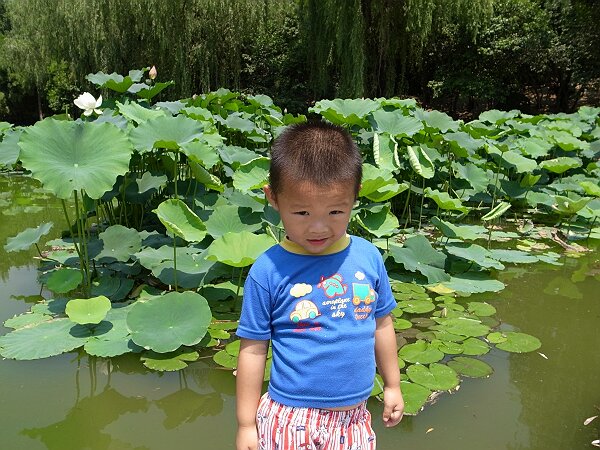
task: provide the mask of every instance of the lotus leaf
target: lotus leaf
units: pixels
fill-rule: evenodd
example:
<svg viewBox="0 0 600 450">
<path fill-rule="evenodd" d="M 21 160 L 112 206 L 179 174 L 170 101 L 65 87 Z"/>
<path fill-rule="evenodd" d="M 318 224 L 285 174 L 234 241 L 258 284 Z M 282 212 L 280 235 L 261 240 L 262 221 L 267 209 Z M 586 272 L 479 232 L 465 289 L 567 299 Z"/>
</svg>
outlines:
<svg viewBox="0 0 600 450">
<path fill-rule="evenodd" d="M 81 271 L 75 269 L 61 268 L 52 272 L 48 278 L 47 283 L 47 288 L 56 293 L 67 293 L 74 289 L 81 283 L 83 279 Z"/>
<path fill-rule="evenodd" d="M 0 355 L 6 358 L 21 360 L 28 360 L 39 359 L 57 355 L 66 352 L 70 351 L 83 345 L 88 338 L 90 334 L 81 332 L 84 331 L 76 325 L 70 320 L 66 318 L 62 318 L 43 322 L 31 327 L 18 329 L 0 337 Z"/>
<path fill-rule="evenodd" d="M 217 261 L 235 267 L 244 267 L 253 263 L 262 253 L 275 244 L 275 241 L 270 237 L 264 234 L 256 235 L 246 231 L 238 233 L 226 233 L 212 242 L 208 249 L 206 259 L 213 261 Z"/>
<path fill-rule="evenodd" d="M 373 100 L 367 99 L 335 99 L 333 100 L 322 100 L 317 102 L 314 107 L 308 109 L 309 111 L 319 114 L 332 123 L 340 125 L 358 125 L 364 128 L 368 125 L 367 121 L 363 119 L 370 113 L 380 107 L 379 103 Z"/>
<path fill-rule="evenodd" d="M 171 150 L 177 150 L 183 145 L 201 137 L 203 132 L 203 128 L 199 122 L 184 116 L 171 117 L 161 116 L 144 122 L 130 132 L 130 138 L 136 150 L 142 153 L 150 151 L 154 148 L 165 148 Z"/>
<path fill-rule="evenodd" d="M 143 75 L 143 72 L 138 70 L 131 70 L 128 75 L 124 77 L 121 75 L 116 73 L 106 74 L 102 72 L 98 72 L 95 74 L 87 74 L 86 79 L 97 86 L 110 89 L 116 92 L 122 93 L 126 92 L 133 83 L 140 81 Z"/>
<path fill-rule="evenodd" d="M 112 225 L 98 235 L 103 242 L 103 250 L 97 257 L 98 259 L 105 258 L 112 258 L 116 260 L 125 262 L 129 260 L 133 254 L 139 251 L 142 245 L 142 238 L 136 230 L 120 225 Z"/>
<path fill-rule="evenodd" d="M 538 257 L 519 250 L 501 249 L 491 249 L 491 257 L 497 260 L 508 263 L 520 264 L 524 264 L 535 263 L 540 259 Z"/>
<path fill-rule="evenodd" d="M 410 366 L 406 369 L 406 373 L 411 381 L 414 383 L 419 384 L 429 389 L 442 391 L 447 390 L 451 390 L 457 387 L 459 383 L 459 379 L 457 373 L 453 369 L 446 365 L 437 363 L 432 363 L 428 368 L 420 364 L 415 364 Z"/>
<path fill-rule="evenodd" d="M 222 350 L 213 355 L 213 360 L 220 366 L 228 368 L 233 369 L 237 367 L 237 356 L 230 354 L 224 350 Z"/>
<path fill-rule="evenodd" d="M 392 172 L 383 170 L 370 164 L 363 164 L 363 175 L 361 187 L 359 192 L 359 196 L 365 196 L 371 200 L 377 202 L 382 202 L 391 198 L 409 188 L 405 183 L 399 184 L 396 180 Z"/>
<path fill-rule="evenodd" d="M 493 208 L 487 213 L 483 216 L 480 218 L 484 221 L 494 220 L 495 219 L 503 215 L 511 206 L 511 204 L 507 202 L 500 202 Z"/>
<path fill-rule="evenodd" d="M 147 300 L 136 302 L 127 316 L 127 325 L 131 331 L 132 339 L 139 346 L 161 353 L 165 353 L 173 351 L 184 345 L 191 346 L 199 343 L 206 333 L 212 317 L 210 309 L 205 298 L 196 293 L 188 291 L 183 293 L 173 292 L 160 296 L 152 297 Z"/>
<path fill-rule="evenodd" d="M 431 245 L 426 237 L 421 235 L 417 235 L 407 239 L 402 247 L 395 244 L 390 244 L 389 249 L 390 256 L 397 262 L 401 264 L 409 271 L 417 271 L 426 276 L 429 283 L 436 283 L 449 280 L 450 276 L 444 270 L 446 259 L 446 255 L 435 250 Z"/>
<path fill-rule="evenodd" d="M 166 175 L 154 176 L 149 172 L 144 172 L 141 178 L 137 180 L 138 192 L 143 193 L 150 190 L 158 190 L 166 185 L 168 179 Z"/>
<path fill-rule="evenodd" d="M 421 411 L 432 392 L 427 388 L 419 384 L 412 383 L 407 381 L 401 381 L 401 388 L 405 405 L 404 414 L 409 415 L 416 415 Z"/>
<path fill-rule="evenodd" d="M 229 232 L 234 233 L 244 231 L 254 232 L 260 230 L 262 226 L 260 216 L 255 214 L 250 216 L 243 214 L 243 208 L 232 205 L 226 205 L 220 207 L 213 211 L 210 217 L 205 222 L 206 228 L 209 234 L 215 238 L 219 237 Z"/>
<path fill-rule="evenodd" d="M 247 118 L 243 117 L 238 113 L 231 113 L 227 118 L 224 123 L 226 127 L 232 129 L 240 131 L 243 133 L 250 133 L 256 129 L 256 124 Z"/>
<path fill-rule="evenodd" d="M 431 342 L 434 347 L 438 349 L 444 353 L 448 355 L 455 355 L 463 353 L 463 348 L 462 344 L 450 341 L 444 341 L 436 339 Z"/>
<path fill-rule="evenodd" d="M 159 82 L 155 83 L 151 86 L 143 83 L 136 83 L 130 86 L 127 91 L 135 94 L 140 98 L 150 100 L 161 92 L 166 88 L 176 83 L 172 81 L 166 82 Z M 180 108 L 176 110 L 177 114 L 183 106 L 183 103 Z"/>
<path fill-rule="evenodd" d="M 498 261 L 492 258 L 491 252 L 483 247 L 476 244 L 454 243 L 450 243 L 446 245 L 446 251 L 452 255 L 456 256 L 475 263 L 482 267 L 487 268 L 492 267 L 501 270 L 505 267 Z"/>
<path fill-rule="evenodd" d="M 510 119 L 517 117 L 518 113 L 517 111 L 501 111 L 493 109 L 480 113 L 479 120 L 483 122 L 488 122 L 494 124 L 499 125 L 505 122 Z"/>
<path fill-rule="evenodd" d="M 220 162 L 219 154 L 212 145 L 201 141 L 192 141 L 181 146 L 182 150 L 188 157 L 192 158 L 206 168 L 210 169 Z"/>
<path fill-rule="evenodd" d="M 479 238 L 481 236 L 477 233 L 469 226 L 461 225 L 454 225 L 435 216 L 430 219 L 431 223 L 439 229 L 446 237 L 451 238 L 455 238 L 467 240 L 474 240 Z"/>
<path fill-rule="evenodd" d="M 42 302 L 34 304 L 31 308 L 31 313 L 37 313 L 53 315 L 60 314 L 64 314 L 66 306 L 66 303 L 70 300 L 67 298 L 58 298 L 50 300 L 43 300 Z"/>
<path fill-rule="evenodd" d="M 233 176 L 233 184 L 235 188 L 243 192 L 246 192 L 255 189 L 259 189 L 268 183 L 268 177 L 270 162 L 269 158 L 261 157 L 241 165 L 236 171 Z"/>
<path fill-rule="evenodd" d="M 145 366 L 151 369 L 161 371 L 175 371 L 183 369 L 188 366 L 187 362 L 196 361 L 200 355 L 196 351 L 182 348 L 176 351 L 168 353 L 158 353 L 150 351 L 144 353 L 140 358 Z"/>
<path fill-rule="evenodd" d="M 407 152 L 410 164 L 414 172 L 426 179 L 430 179 L 434 176 L 435 172 L 435 167 L 432 161 L 426 153 L 419 147 L 407 146 Z"/>
<path fill-rule="evenodd" d="M 78 324 L 98 324 L 104 319 L 111 308 L 111 302 L 106 296 L 98 296 L 86 299 L 75 299 L 71 300 L 67 303 L 65 311 L 70 320 Z"/>
<path fill-rule="evenodd" d="M 452 166 L 456 172 L 457 177 L 465 180 L 478 192 L 486 192 L 487 188 L 490 183 L 490 178 L 485 170 L 472 163 L 461 164 L 457 161 L 453 161 Z"/>
<path fill-rule="evenodd" d="M 554 173 L 561 174 L 565 172 L 570 169 L 581 167 L 582 163 L 580 159 L 569 157 L 559 157 L 554 159 L 542 161 L 538 166 Z"/>
<path fill-rule="evenodd" d="M 52 316 L 46 314 L 40 313 L 25 313 L 15 316 L 11 319 L 7 319 L 4 323 L 4 327 L 9 328 L 17 329 L 36 325 L 43 322 L 51 320 Z"/>
<path fill-rule="evenodd" d="M 457 275 L 450 277 L 450 281 L 443 281 L 442 284 L 446 287 L 458 292 L 466 294 L 489 292 L 498 292 L 505 288 L 505 284 L 497 280 L 489 279 L 488 275 L 478 272 L 468 272 L 466 273 Z"/>
<path fill-rule="evenodd" d="M 165 117 L 166 115 L 164 111 L 155 109 L 150 109 L 140 105 L 139 103 L 133 102 L 128 102 L 124 104 L 117 101 L 116 104 L 121 114 L 128 119 L 138 124 L 140 124 L 149 120 L 159 117 Z"/>
<path fill-rule="evenodd" d="M 8 130 L 4 135 L 0 144 L 0 166 L 11 166 L 17 163 L 19 157 L 20 149 L 18 143 L 23 132 L 22 130 Z"/>
<path fill-rule="evenodd" d="M 376 205 L 370 205 L 362 209 L 359 213 L 359 224 L 370 233 L 377 237 L 390 236 L 396 232 L 399 227 L 399 223 L 397 217 L 391 212 L 391 208 L 389 204 L 378 204 Z"/>
<path fill-rule="evenodd" d="M 399 318 L 395 318 L 393 322 L 393 326 L 395 330 L 404 330 L 411 329 L 413 325 L 412 322 L 409 321 L 405 319 Z"/>
<path fill-rule="evenodd" d="M 493 372 L 493 368 L 484 362 L 473 358 L 459 356 L 452 359 L 447 364 L 459 374 L 465 376 L 475 378 L 482 378 L 490 376 Z"/>
<path fill-rule="evenodd" d="M 451 144 L 451 149 L 458 157 L 467 157 L 474 154 L 477 150 L 483 146 L 484 142 L 480 140 L 475 139 L 467 133 L 461 131 L 456 132 L 451 132 L 443 135 L 444 140 L 445 140 Z"/>
<path fill-rule="evenodd" d="M 483 355 L 489 352 L 489 345 L 481 339 L 470 337 L 462 342 L 463 350 L 463 354 L 466 355 L 476 356 Z"/>
<path fill-rule="evenodd" d="M 428 364 L 438 362 L 444 358 L 444 353 L 424 340 L 419 340 L 414 343 L 403 346 L 399 351 L 399 356 L 404 360 L 413 363 Z"/>
<path fill-rule="evenodd" d="M 584 189 L 584 190 L 587 195 L 590 195 L 596 197 L 600 197 L 600 187 L 597 182 L 595 183 L 591 181 L 583 181 L 578 184 Z"/>
<path fill-rule="evenodd" d="M 154 211 L 167 230 L 189 242 L 198 242 L 203 240 L 206 235 L 206 228 L 204 224 L 196 214 L 182 201 L 178 199 L 169 199 L 162 202 Z"/>
<path fill-rule="evenodd" d="M 519 353 L 531 352 L 541 348 L 541 342 L 535 337 L 524 333 L 514 332 L 502 332 L 502 334 L 506 339 L 496 344 L 496 347 L 505 351 Z"/>
<path fill-rule="evenodd" d="M 29 249 L 33 245 L 38 243 L 42 236 L 47 235 L 53 226 L 52 222 L 40 224 L 37 228 L 28 228 L 14 236 L 7 239 L 7 244 L 3 247 L 6 252 L 20 251 Z"/>
<path fill-rule="evenodd" d="M 415 117 L 416 117 L 426 123 L 427 128 L 438 130 L 442 133 L 445 133 L 449 131 L 458 131 L 460 124 L 445 113 L 436 110 L 428 111 L 418 108 L 415 111 Z"/>
<path fill-rule="evenodd" d="M 469 208 L 463 205 L 460 200 L 455 198 L 451 198 L 448 193 L 432 189 L 428 187 L 424 192 L 425 196 L 433 199 L 440 208 L 446 210 L 454 210 L 466 213 L 469 211 Z"/>
<path fill-rule="evenodd" d="M 507 165 L 515 169 L 517 173 L 528 173 L 534 171 L 538 166 L 537 162 L 524 156 L 519 152 L 512 150 L 502 153 L 502 165 L 505 166 Z"/>
<path fill-rule="evenodd" d="M 496 309 L 491 305 L 487 303 L 483 302 L 469 302 L 467 310 L 471 313 L 476 315 L 480 317 L 485 316 L 491 316 L 496 313 Z"/>
<path fill-rule="evenodd" d="M 554 198 L 555 202 L 552 206 L 555 211 L 562 215 L 572 215 L 576 213 L 585 207 L 593 199 L 589 197 L 573 198 L 557 195 Z"/>
<path fill-rule="evenodd" d="M 398 302 L 398 306 L 408 313 L 416 314 L 420 314 L 432 311 L 436 308 L 432 301 L 426 300 L 408 300 L 404 301 Z"/>
<path fill-rule="evenodd" d="M 44 186 L 59 198 L 68 199 L 74 191 L 84 190 L 91 199 L 98 199 L 106 192 L 111 190 L 118 176 L 123 175 L 128 171 L 131 152 L 131 144 L 123 132 L 113 125 L 107 123 L 97 124 L 86 122 L 69 122 L 45 119 L 27 130 L 20 140 L 22 162 Z"/>
<path fill-rule="evenodd" d="M 93 356 L 105 358 L 111 358 L 132 352 L 139 353 L 144 349 L 135 344 L 129 337 L 121 337 L 110 340 L 103 337 L 93 337 L 88 339 L 84 346 L 85 352 Z"/>
<path fill-rule="evenodd" d="M 589 148 L 589 143 L 576 138 L 574 135 L 569 132 L 558 130 L 548 130 L 548 138 L 555 141 L 557 145 L 561 148 L 566 151 L 570 151 L 579 149 L 583 150 Z"/>
<path fill-rule="evenodd" d="M 371 114 L 373 129 L 380 133 L 386 133 L 392 136 L 404 136 L 411 137 L 420 131 L 424 128 L 423 124 L 420 120 L 413 117 L 404 115 L 401 110 L 386 111 L 382 109 L 378 109 Z"/>
<path fill-rule="evenodd" d="M 481 321 L 464 317 L 453 318 L 445 319 L 441 324 L 444 330 L 454 334 L 470 337 L 476 337 L 488 334 L 490 330 L 488 326 L 482 324 Z"/>
<path fill-rule="evenodd" d="M 195 288 L 211 280 L 210 272 L 216 264 L 212 261 L 204 259 L 207 253 L 198 249 L 188 247 L 176 248 L 177 262 L 177 281 L 179 285 L 184 288 Z M 146 262 L 145 266 L 152 270 L 153 275 L 160 279 L 163 283 L 170 285 L 174 284 L 175 278 L 174 274 L 173 253 L 173 249 L 165 246 L 154 252 L 150 249 L 143 250 L 153 253 L 150 257 L 148 253 L 138 253 L 140 256 L 144 254 L 143 258 Z M 149 261 L 153 258 L 152 262 Z"/>
</svg>

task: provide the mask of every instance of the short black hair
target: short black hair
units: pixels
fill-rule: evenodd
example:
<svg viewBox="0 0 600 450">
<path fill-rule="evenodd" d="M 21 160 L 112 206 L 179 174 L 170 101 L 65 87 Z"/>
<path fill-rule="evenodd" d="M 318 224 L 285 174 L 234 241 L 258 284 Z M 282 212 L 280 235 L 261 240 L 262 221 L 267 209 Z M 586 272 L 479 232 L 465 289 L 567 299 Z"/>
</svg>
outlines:
<svg viewBox="0 0 600 450">
<path fill-rule="evenodd" d="M 271 150 L 271 160 L 269 182 L 272 192 L 276 195 L 282 191 L 285 184 L 306 181 L 321 186 L 326 186 L 336 183 L 353 183 L 355 198 L 357 198 L 362 176 L 362 157 L 358 147 L 347 130 L 342 127 L 321 121 L 290 125 L 274 140 Z"/>
</svg>

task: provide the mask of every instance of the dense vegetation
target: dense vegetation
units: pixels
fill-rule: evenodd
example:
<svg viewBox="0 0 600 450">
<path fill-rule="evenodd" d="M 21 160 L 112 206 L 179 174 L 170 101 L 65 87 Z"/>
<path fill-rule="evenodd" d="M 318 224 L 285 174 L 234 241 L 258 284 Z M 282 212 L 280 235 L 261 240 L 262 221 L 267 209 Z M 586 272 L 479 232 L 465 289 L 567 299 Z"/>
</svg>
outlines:
<svg viewBox="0 0 600 450">
<path fill-rule="evenodd" d="M 325 98 L 414 96 L 425 106 L 473 118 L 485 109 L 517 109 L 530 113 L 549 111 L 573 112 L 579 105 L 597 103 L 600 74 L 600 6 L 592 0 L 351 0 L 170 0 L 70 0 L 0 0 L 0 117 L 12 123 L 31 123 L 46 115 L 73 112 L 72 100 L 76 93 L 92 88 L 84 75 L 96 71 L 124 73 L 131 67 L 156 66 L 163 80 L 173 80 L 176 84 L 162 100 L 183 98 L 224 87 L 249 94 L 268 93 L 278 105 L 292 113 L 302 113 L 317 100 Z"/>
<path fill-rule="evenodd" d="M 0 356 L 23 360 L 42 358 L 76 350 L 101 358 L 136 353 L 147 367 L 158 370 L 178 370 L 194 362 L 202 352 L 223 367 L 235 368 L 239 342 L 234 337 L 246 269 L 260 253 L 280 239 L 283 232 L 279 216 L 265 201 L 260 188 L 267 182 L 270 144 L 284 126 L 307 118 L 285 113 L 266 95 L 244 95 L 224 89 L 177 101 L 154 102 L 172 83 L 155 81 L 147 68 L 123 75 L 88 74 L 88 82 L 112 95 L 101 104 L 89 94 L 76 101 L 86 112 L 75 122 L 64 116 L 45 119 L 25 128 L 1 123 L 0 164 L 12 168 L 20 164 L 64 203 L 64 237 L 47 243 L 48 248 L 39 248 L 40 280 L 54 295 L 32 306 L 29 312 L 7 320 L 4 325 L 14 330 L 0 338 Z M 494 347 L 514 353 L 537 350 L 541 343 L 529 334 L 501 328 L 491 304 L 471 294 L 496 293 L 505 287 L 495 276 L 509 264 L 559 264 L 560 252 L 586 251 L 577 241 L 600 238 L 597 219 L 600 214 L 600 108 L 583 107 L 573 114 L 530 115 L 517 111 L 488 110 L 472 121 L 455 120 L 440 111 L 426 111 L 410 98 L 320 100 L 309 112 L 349 129 L 364 155 L 364 177 L 349 231 L 372 240 L 382 251 L 398 304 L 393 313 L 405 375 L 403 385 L 408 413 L 416 413 L 438 392 L 456 389 L 463 377 L 486 377 L 493 369 L 478 358 Z M 43 223 L 9 239 L 4 248 L 9 252 L 25 250 L 38 243 L 55 224 Z M 372 395 L 382 393 L 378 382 Z"/>
</svg>

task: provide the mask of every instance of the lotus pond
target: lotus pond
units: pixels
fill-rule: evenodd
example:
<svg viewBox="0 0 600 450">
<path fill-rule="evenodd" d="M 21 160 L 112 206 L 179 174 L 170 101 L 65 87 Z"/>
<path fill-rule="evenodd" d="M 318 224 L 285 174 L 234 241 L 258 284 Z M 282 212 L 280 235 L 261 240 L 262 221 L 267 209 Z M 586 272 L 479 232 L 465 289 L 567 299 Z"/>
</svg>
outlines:
<svg viewBox="0 0 600 450">
<path fill-rule="evenodd" d="M 257 256 L 284 236 L 279 215 L 265 203 L 261 188 L 267 181 L 270 143 L 285 126 L 308 118 L 286 114 L 266 95 L 243 95 L 226 89 L 172 102 L 154 102 L 153 98 L 171 85 L 142 79 L 148 68 L 122 75 L 97 73 L 88 77 L 107 101 L 75 120 L 67 116 L 48 118 L 28 128 L 0 122 L 0 165 L 6 171 L 23 168 L 31 175 L 2 177 L 3 290 L 0 344 L 2 363 L 5 421 L 14 430 L 2 436 L 12 448 L 32 448 L 28 440 L 54 448 L 163 448 L 174 443 L 193 446 L 199 438 L 203 448 L 229 448 L 234 430 L 234 375 L 240 343 L 235 337 L 245 274 Z M 582 107 L 577 113 L 533 116 L 516 111 L 487 111 L 468 124 L 438 111 L 425 111 L 411 99 L 323 99 L 307 112 L 349 129 L 364 156 L 362 187 L 348 229 L 370 240 L 381 249 L 398 305 L 393 311 L 407 418 L 399 428 L 380 433 L 380 448 L 447 446 L 458 448 L 555 448 L 594 442 L 597 434 L 597 366 L 598 272 L 597 247 L 600 236 L 600 108 Z M 370 405 L 378 416 L 381 384 L 377 378 Z"/>
<path fill-rule="evenodd" d="M 475 299 L 493 304 L 502 330 L 525 330 L 541 339 L 542 347 L 536 352 L 517 354 L 493 349 L 481 358 L 495 370 L 490 378 L 465 380 L 458 392 L 444 394 L 417 416 L 407 416 L 396 429 L 384 430 L 379 419 L 374 421 L 381 450 L 446 448 L 451 449 L 588 449 L 600 430 L 598 420 L 583 426 L 585 418 L 598 414 L 600 399 L 598 385 L 600 336 L 598 332 L 600 264 L 597 251 L 575 258 L 561 255 L 562 266 L 542 264 L 509 267 L 499 276 L 508 286 L 498 294 L 476 294 Z M 230 372 L 222 369 L 209 357 L 200 359 L 179 372 L 158 372 L 149 370 L 139 362 L 139 356 L 130 354 L 110 359 L 92 357 L 77 351 L 50 358 L 31 361 L 0 360 L 0 412 L 1 419 L 0 448 L 13 450 L 128 449 L 162 449 L 176 446 L 180 448 L 223 449 L 232 448 L 235 425 L 234 379 Z M 24 227 L 32 227 L 43 221 L 59 221 L 63 213 L 59 201 L 41 191 L 38 183 L 27 176 L 0 177 L 3 206 L 0 224 L 0 240 L 5 240 Z M 0 248 L 0 322 L 30 309 L 43 291 L 37 279 L 38 265 L 31 259 L 37 252 L 6 253 Z M 381 405 L 373 399 L 369 407 L 375 416 L 381 413 Z"/>
</svg>

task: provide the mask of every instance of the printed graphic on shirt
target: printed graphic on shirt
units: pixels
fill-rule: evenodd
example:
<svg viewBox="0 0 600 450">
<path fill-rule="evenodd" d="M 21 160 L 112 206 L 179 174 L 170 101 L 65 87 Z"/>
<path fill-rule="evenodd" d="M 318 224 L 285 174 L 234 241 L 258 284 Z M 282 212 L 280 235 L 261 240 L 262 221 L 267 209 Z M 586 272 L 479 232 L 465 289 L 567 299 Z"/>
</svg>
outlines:
<svg viewBox="0 0 600 450">
<path fill-rule="evenodd" d="M 337 273 L 328 277 L 322 276 L 320 281 L 317 285 L 317 288 L 320 288 L 324 290 L 326 296 L 330 298 L 337 296 L 343 295 L 347 292 L 348 286 L 347 284 L 343 284 L 343 279 L 341 275 Z"/>
<path fill-rule="evenodd" d="M 291 295 L 296 298 L 299 298 L 307 295 L 312 292 L 312 285 L 304 283 L 296 283 L 290 290 L 290 295 Z"/>
<path fill-rule="evenodd" d="M 316 305 L 310 300 L 305 299 L 298 302 L 295 307 L 294 311 L 290 314 L 290 318 L 292 322 L 297 323 L 303 320 L 311 320 L 316 318 L 320 313 Z"/>
<path fill-rule="evenodd" d="M 354 276 L 355 276 L 356 279 L 361 281 L 365 279 L 365 274 L 359 271 L 357 271 Z"/>
<path fill-rule="evenodd" d="M 373 307 L 367 305 L 376 302 L 376 294 L 369 284 L 365 283 L 352 283 L 352 289 L 353 293 L 352 302 L 355 306 L 354 311 L 354 316 L 356 320 L 364 320 L 369 317 Z M 365 306 L 360 306 L 362 302 Z"/>
</svg>

